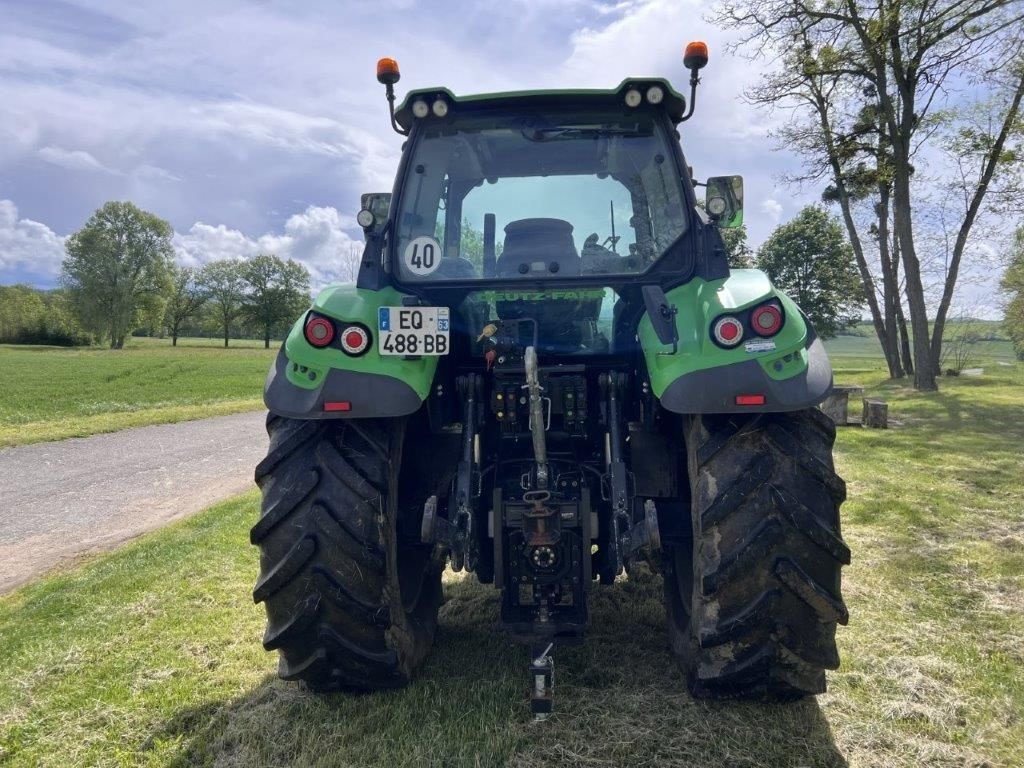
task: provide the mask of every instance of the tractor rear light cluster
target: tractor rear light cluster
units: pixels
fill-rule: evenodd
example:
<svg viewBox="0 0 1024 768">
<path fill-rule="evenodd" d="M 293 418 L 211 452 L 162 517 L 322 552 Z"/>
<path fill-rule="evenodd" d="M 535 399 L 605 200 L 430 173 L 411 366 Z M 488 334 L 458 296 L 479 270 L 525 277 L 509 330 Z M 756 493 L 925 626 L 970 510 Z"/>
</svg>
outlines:
<svg viewBox="0 0 1024 768">
<path fill-rule="evenodd" d="M 304 327 L 304 335 L 309 344 L 318 348 L 323 348 L 329 346 L 335 338 L 335 329 L 333 323 L 325 317 L 317 315 L 311 313 Z"/>
<path fill-rule="evenodd" d="M 742 341 L 744 328 L 741 323 L 737 318 L 730 316 L 725 316 L 720 318 L 714 323 L 712 331 L 715 340 L 719 345 L 727 347 L 733 347 L 737 345 Z"/>
<path fill-rule="evenodd" d="M 317 348 L 323 348 L 334 345 L 340 346 L 343 351 L 352 356 L 360 356 L 368 350 L 371 344 L 371 337 L 369 331 L 365 326 L 358 324 L 332 321 L 330 318 L 311 312 L 304 327 L 304 335 L 308 343 Z"/>
<path fill-rule="evenodd" d="M 751 326 L 754 332 L 761 336 L 766 337 L 772 336 L 778 333 L 782 326 L 783 322 L 783 317 L 781 309 L 777 304 L 772 303 L 762 305 L 754 309 L 751 315 Z"/>
<path fill-rule="evenodd" d="M 746 324 L 736 315 L 722 315 L 714 321 L 711 328 L 711 336 L 718 346 L 726 348 L 735 347 L 752 334 L 765 338 L 774 336 L 783 328 L 784 316 L 781 306 L 775 300 L 756 307 L 744 316 Z"/>
</svg>

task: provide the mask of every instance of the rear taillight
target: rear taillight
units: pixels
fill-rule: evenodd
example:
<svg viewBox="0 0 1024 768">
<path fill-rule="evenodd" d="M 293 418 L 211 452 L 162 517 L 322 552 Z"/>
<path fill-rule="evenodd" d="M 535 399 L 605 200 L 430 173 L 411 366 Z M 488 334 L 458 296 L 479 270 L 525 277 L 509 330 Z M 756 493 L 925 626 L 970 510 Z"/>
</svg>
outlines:
<svg viewBox="0 0 1024 768">
<path fill-rule="evenodd" d="M 783 322 L 782 310 L 775 304 L 765 304 L 754 309 L 751 314 L 750 324 L 754 332 L 761 336 L 766 337 L 774 335 L 781 329 Z"/>
<path fill-rule="evenodd" d="M 737 318 L 730 316 L 725 316 L 717 320 L 712 327 L 712 336 L 719 345 L 727 347 L 733 347 L 740 343 L 743 337 L 743 326 Z"/>
<path fill-rule="evenodd" d="M 370 340 L 368 332 L 360 326 L 352 325 L 347 327 L 342 331 L 341 338 L 341 345 L 343 350 L 350 355 L 359 355 L 366 351 L 369 345 Z"/>
<path fill-rule="evenodd" d="M 330 345 L 335 336 L 335 329 L 333 323 L 325 317 L 315 315 L 311 315 L 307 321 L 304 330 L 304 335 L 309 344 L 315 347 L 322 348 Z"/>
</svg>

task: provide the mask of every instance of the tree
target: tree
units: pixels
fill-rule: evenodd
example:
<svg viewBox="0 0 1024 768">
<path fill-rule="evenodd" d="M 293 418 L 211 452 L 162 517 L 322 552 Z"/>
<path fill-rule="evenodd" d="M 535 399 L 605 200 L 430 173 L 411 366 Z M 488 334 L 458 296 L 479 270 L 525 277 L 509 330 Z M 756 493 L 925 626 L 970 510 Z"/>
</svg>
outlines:
<svg viewBox="0 0 1024 768">
<path fill-rule="evenodd" d="M 721 233 L 725 246 L 728 265 L 732 268 L 749 268 L 753 266 L 754 251 L 749 247 L 746 225 L 730 229 L 722 229 Z"/>
<path fill-rule="evenodd" d="M 305 267 L 291 259 L 283 260 L 275 255 L 261 254 L 242 264 L 241 275 L 249 287 L 243 308 L 243 314 L 248 321 L 261 329 L 265 345 L 269 349 L 272 330 L 283 322 L 291 321 L 309 305 L 310 275 Z"/>
<path fill-rule="evenodd" d="M 1012 342 L 1016 356 L 1020 360 L 1024 361 L 1024 225 L 1016 230 L 1012 249 L 1010 263 L 1001 281 L 1001 288 L 1009 297 L 1004 319 L 1004 327 Z"/>
<path fill-rule="evenodd" d="M 858 310 L 863 304 L 863 291 L 851 247 L 846 241 L 840 224 L 819 207 L 809 206 L 802 209 L 795 219 L 776 228 L 758 251 L 757 266 L 766 272 L 776 286 L 787 292 L 807 315 L 821 338 L 830 338 L 840 330 L 856 323 L 859 318 Z"/>
<path fill-rule="evenodd" d="M 127 202 L 108 202 L 94 213 L 82 228 L 71 236 L 66 245 L 67 257 L 62 264 L 62 281 L 71 293 L 82 326 L 102 338 L 108 338 L 112 349 L 122 349 L 125 338 L 133 329 L 142 311 L 151 309 L 167 290 L 173 252 L 171 244 L 172 229 L 166 221 Z"/>
<path fill-rule="evenodd" d="M 242 271 L 245 263 L 229 259 L 224 259 L 211 262 L 204 266 L 196 278 L 196 283 L 207 293 L 212 315 L 223 334 L 225 348 L 229 346 L 229 342 L 231 326 L 242 314 L 246 293 L 246 284 Z"/>
<path fill-rule="evenodd" d="M 1006 151 L 1011 136 L 1018 132 L 1021 101 L 1024 96 L 1024 64 L 1022 58 L 1024 7 L 1019 0 L 828 0 L 724 0 L 716 17 L 724 26 L 744 32 L 735 47 L 781 58 L 783 65 L 767 74 L 754 100 L 764 104 L 783 104 L 803 108 L 813 118 L 793 128 L 793 146 L 811 160 L 812 173 L 831 176 L 859 260 L 850 209 L 854 197 L 845 183 L 860 157 L 874 155 L 878 184 L 891 190 L 892 235 L 902 264 L 913 339 L 915 388 L 935 390 L 943 327 L 957 283 L 961 259 L 997 169 L 1017 156 Z M 915 156 L 939 135 L 935 126 L 959 119 L 956 110 L 940 111 L 950 93 L 985 90 L 995 83 L 996 117 L 976 144 L 976 172 L 967 187 L 966 203 L 946 270 L 932 334 L 929 330 L 925 290 L 913 216 Z M 872 286 L 865 282 L 877 330 L 881 330 Z M 893 274 L 882 265 L 883 280 Z M 959 116 L 972 112 L 968 103 Z"/>
<path fill-rule="evenodd" d="M 25 285 L 0 286 L 0 343 L 57 345 L 62 346 L 83 346 L 91 343 L 92 339 L 78 324 L 69 306 L 69 300 L 66 290 L 45 291 Z"/>
<path fill-rule="evenodd" d="M 165 309 L 164 322 L 172 337 L 172 346 L 176 346 L 181 329 L 187 321 L 197 315 L 208 300 L 208 293 L 198 284 L 196 271 L 190 268 L 174 266 L 171 284 L 171 289 Z"/>
</svg>

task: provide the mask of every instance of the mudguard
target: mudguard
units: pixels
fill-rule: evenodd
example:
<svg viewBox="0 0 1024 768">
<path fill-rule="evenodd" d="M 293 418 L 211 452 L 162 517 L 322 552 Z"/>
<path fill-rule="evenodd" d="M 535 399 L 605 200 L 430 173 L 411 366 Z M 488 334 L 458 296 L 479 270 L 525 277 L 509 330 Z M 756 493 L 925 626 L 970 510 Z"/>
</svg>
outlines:
<svg viewBox="0 0 1024 768">
<path fill-rule="evenodd" d="M 666 410 L 688 414 L 762 411 L 771 412 L 797 410 L 819 404 L 832 389 L 832 371 L 824 346 L 803 314 L 791 299 L 773 286 L 765 274 L 757 270 L 733 270 L 728 278 L 710 281 L 697 279 L 666 292 L 667 300 L 677 308 L 676 323 L 679 340 L 675 351 L 658 340 L 648 316 L 643 315 L 638 327 L 638 335 L 646 362 L 652 390 Z M 726 313 L 739 317 L 746 325 L 750 310 L 772 298 L 777 299 L 784 312 L 783 329 L 769 339 L 749 335 L 736 347 L 726 350 L 715 343 L 711 334 L 712 323 L 721 315 Z M 741 395 L 764 395 L 763 405 L 737 405 L 736 398 Z"/>
<path fill-rule="evenodd" d="M 310 309 L 341 323 L 360 323 L 370 334 L 370 348 L 361 356 L 351 356 L 335 345 L 317 349 L 307 342 L 303 332 L 306 313 L 293 326 L 268 374 L 264 390 L 264 402 L 271 412 L 285 417 L 301 419 L 393 417 L 410 414 L 418 409 L 429 393 L 438 362 L 438 357 L 407 358 L 379 354 L 376 341 L 377 309 L 382 306 L 401 306 L 405 295 L 389 287 L 378 290 L 359 289 L 350 284 L 326 287 L 317 297 Z M 346 410 L 327 410 L 327 403 L 347 403 Z"/>
</svg>

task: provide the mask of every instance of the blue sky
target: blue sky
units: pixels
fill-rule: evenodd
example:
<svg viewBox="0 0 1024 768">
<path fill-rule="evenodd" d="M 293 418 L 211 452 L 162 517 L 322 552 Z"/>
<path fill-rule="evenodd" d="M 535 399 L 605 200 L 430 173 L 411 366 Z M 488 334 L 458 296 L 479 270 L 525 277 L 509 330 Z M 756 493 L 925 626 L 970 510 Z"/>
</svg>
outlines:
<svg viewBox="0 0 1024 768">
<path fill-rule="evenodd" d="M 753 245 L 820 193 L 782 186 L 778 176 L 798 168 L 798 158 L 775 148 L 769 132 L 787 113 L 764 114 L 743 103 L 741 95 L 764 66 L 726 53 L 727 35 L 701 20 L 709 5 L 702 0 L 503 0 L 499 2 L 420 2 L 405 0 L 277 2 L 273 0 L 178 0 L 174 3 L 130 0 L 0 0 L 0 283 L 56 284 L 65 239 L 108 199 L 128 199 L 172 222 L 178 261 L 189 265 L 269 251 L 301 260 L 312 270 L 315 285 L 346 277 L 345 259 L 362 241 L 354 219 L 361 192 L 389 190 L 402 139 L 389 128 L 382 89 L 374 78 L 375 61 L 385 55 L 399 59 L 403 75 L 398 94 L 415 87 L 445 85 L 459 93 L 535 88 L 612 87 L 627 76 L 660 75 L 686 88 L 681 50 L 689 39 L 707 39 L 712 50 L 694 118 L 682 126 L 684 150 L 698 178 L 738 172 L 745 177 L 746 220 Z"/>
<path fill-rule="evenodd" d="M 800 206 L 790 190 L 778 190 L 773 179 L 792 159 L 772 152 L 765 118 L 739 102 L 740 93 L 755 72 L 748 62 L 725 54 L 722 33 L 700 20 L 706 5 L 695 1 L 511 0 L 493 3 L 399 1 L 282 3 L 233 0 L 180 0 L 172 4 L 128 0 L 3 0 L 4 25 L 0 28 L 0 202 L 0 283 L 54 284 L 63 254 L 63 240 L 107 199 L 129 199 L 171 221 L 180 262 L 192 264 L 269 249 L 307 262 L 318 283 L 342 276 L 339 262 L 362 237 L 354 219 L 361 191 L 390 189 L 401 140 L 388 126 L 382 88 L 375 82 L 374 65 L 380 55 L 396 56 L 404 72 L 398 91 L 443 83 L 459 93 L 542 87 L 612 87 L 628 75 L 664 75 L 681 89 L 687 84 L 680 53 L 688 39 L 708 39 L 712 52 L 695 118 L 684 126 L 684 147 L 699 176 L 737 172 L 747 178 L 748 222 L 755 242 Z"/>
</svg>

